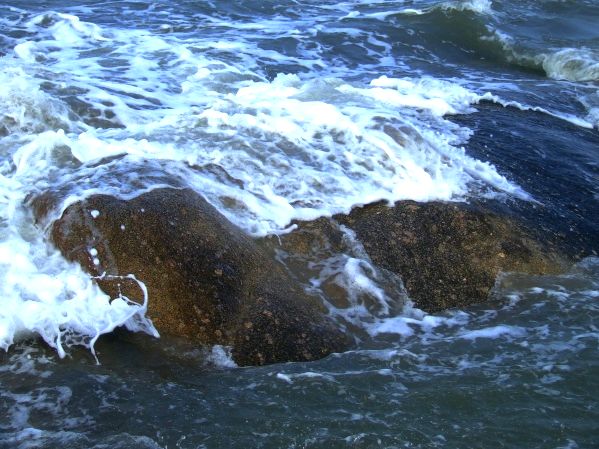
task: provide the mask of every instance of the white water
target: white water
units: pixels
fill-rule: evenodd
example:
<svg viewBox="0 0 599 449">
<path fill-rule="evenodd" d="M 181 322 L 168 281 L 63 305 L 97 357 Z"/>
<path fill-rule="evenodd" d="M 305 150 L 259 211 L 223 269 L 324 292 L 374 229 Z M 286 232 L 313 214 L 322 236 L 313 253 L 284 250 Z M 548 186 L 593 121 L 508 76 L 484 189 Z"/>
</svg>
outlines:
<svg viewBox="0 0 599 449">
<path fill-rule="evenodd" d="M 460 0 L 458 1 L 452 1 L 443 3 L 439 6 L 443 9 L 451 9 L 459 11 L 470 11 L 474 12 L 478 14 L 493 14 L 492 6 L 493 2 L 490 0 Z"/>
<path fill-rule="evenodd" d="M 292 219 L 307 220 L 349 211 L 352 207 L 380 200 L 457 200 L 474 193 L 491 196 L 500 193 L 528 199 L 527 193 L 498 173 L 491 164 L 469 157 L 463 147 L 471 132 L 448 121 L 447 115 L 473 112 L 473 106 L 491 94 L 477 94 L 455 83 L 429 77 L 391 78 L 381 73 L 368 83 L 350 82 L 335 76 L 318 76 L 324 64 L 316 53 L 307 50 L 301 59 L 258 47 L 252 40 L 213 36 L 188 37 L 137 30 L 103 27 L 64 13 L 50 12 L 29 18 L 19 25 L 31 35 L 15 44 L 13 52 L 0 59 L 0 130 L 7 134 L 0 141 L 0 282 L 5 306 L 0 313 L 0 347 L 7 348 L 20 334 L 37 333 L 63 354 L 65 344 L 82 343 L 92 346 L 97 336 L 120 325 L 154 334 L 152 325 L 144 316 L 146 304 L 131 304 L 122 297 L 111 302 L 79 268 L 68 263 L 45 242 L 43 230 L 35 227 L 24 204 L 28 197 L 59 186 L 63 191 L 62 203 L 51 215 L 56 218 L 69 203 L 98 192 L 130 197 L 148 189 L 166 185 L 191 186 L 247 232 L 258 235 L 286 232 Z M 383 294 L 368 281 L 369 266 L 360 257 L 343 260 L 351 292 L 371 292 L 385 310 Z M 263 72 L 262 60 L 298 65 L 311 71 L 296 75 L 280 73 L 272 77 Z M 280 31 L 283 25 L 271 20 L 242 30 Z M 484 12 L 491 2 L 467 2 L 459 5 Z M 159 176 L 144 175 L 138 167 L 167 172 Z M 123 156 L 119 160 L 99 163 L 109 156 Z"/>
<path fill-rule="evenodd" d="M 542 65 L 548 76 L 555 79 L 563 79 L 573 81 L 599 81 L 599 52 L 584 48 L 577 49 L 571 48 L 565 48 L 543 56 Z"/>
<path fill-rule="evenodd" d="M 435 10 L 453 11 L 470 11 L 477 14 L 488 15 L 492 15 L 493 13 L 492 6 L 493 2 L 489 0 L 458 0 L 456 1 L 451 1 L 443 2 L 427 8 L 413 8 L 409 7 L 398 10 L 393 10 L 381 12 L 364 14 L 365 17 L 381 20 L 388 20 L 389 17 L 396 14 L 411 15 L 423 15 Z M 356 11 L 352 11 L 345 17 L 352 18 L 361 17 L 362 15 Z"/>
<path fill-rule="evenodd" d="M 599 81 L 599 52 L 595 49 L 583 47 L 577 48 L 549 48 L 544 52 L 535 52 L 524 47 L 510 35 L 494 27 L 488 26 L 490 36 L 485 36 L 483 40 L 495 40 L 502 46 L 508 59 L 518 62 L 526 66 L 540 67 L 544 70 L 548 77 L 557 80 L 563 80 L 576 82 Z"/>
</svg>

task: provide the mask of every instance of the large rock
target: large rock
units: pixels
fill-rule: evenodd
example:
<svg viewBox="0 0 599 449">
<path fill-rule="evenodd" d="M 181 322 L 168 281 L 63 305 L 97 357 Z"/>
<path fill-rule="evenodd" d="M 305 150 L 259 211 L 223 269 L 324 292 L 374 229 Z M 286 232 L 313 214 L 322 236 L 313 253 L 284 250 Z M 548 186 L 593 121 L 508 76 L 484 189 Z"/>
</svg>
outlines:
<svg viewBox="0 0 599 449">
<path fill-rule="evenodd" d="M 124 276 L 132 274 L 146 285 L 149 293 L 148 313 L 161 333 L 176 335 L 205 344 L 231 345 L 234 360 L 241 365 L 316 359 L 348 347 L 348 340 L 326 317 L 319 302 L 299 288 L 283 268 L 241 230 L 232 224 L 200 196 L 191 190 L 166 188 L 151 191 L 130 200 L 123 200 L 104 195 L 97 195 L 71 205 L 50 228 L 51 239 L 67 258 L 78 263 L 92 275 Z M 143 294 L 134 281 L 104 276 L 97 284 L 113 297 L 120 294 L 140 300 Z M 39 215 L 45 212 L 44 200 L 33 204 Z"/>
<path fill-rule="evenodd" d="M 292 254 L 314 252 L 314 248 L 327 248 L 334 252 L 345 252 L 343 234 L 336 222 L 352 230 L 373 264 L 399 275 L 410 297 L 419 308 L 432 312 L 486 301 L 500 273 L 513 271 L 534 274 L 562 273 L 569 265 L 549 243 L 541 242 L 512 219 L 491 212 L 473 204 L 432 202 L 426 204 L 403 200 L 392 207 L 382 204 L 376 204 L 354 209 L 348 216 L 338 215 L 330 219 L 320 219 L 312 222 L 298 223 L 300 229 L 282 238 L 283 249 Z M 277 240 L 270 243 L 277 245 Z"/>
</svg>

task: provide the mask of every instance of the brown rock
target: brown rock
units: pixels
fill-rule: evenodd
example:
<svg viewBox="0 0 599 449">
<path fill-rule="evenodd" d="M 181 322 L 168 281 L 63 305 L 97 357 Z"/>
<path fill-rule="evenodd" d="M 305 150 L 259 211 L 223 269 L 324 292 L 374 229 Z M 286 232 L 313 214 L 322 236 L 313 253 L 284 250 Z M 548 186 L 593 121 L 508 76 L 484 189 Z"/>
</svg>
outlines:
<svg viewBox="0 0 599 449">
<path fill-rule="evenodd" d="M 182 336 L 200 343 L 230 345 L 235 362 L 242 365 L 316 359 L 346 348 L 349 340 L 326 318 L 319 302 L 299 288 L 280 264 L 276 262 L 247 235 L 228 221 L 200 196 L 191 190 L 166 188 L 151 191 L 127 201 L 104 195 L 97 195 L 71 205 L 50 228 L 51 239 L 69 260 L 76 261 L 92 275 L 125 276 L 131 274 L 146 284 L 149 295 L 148 314 L 160 332 Z M 136 283 L 130 280 L 105 277 L 97 282 L 112 298 L 122 294 L 132 299 L 141 300 L 141 293 Z M 42 201 L 33 201 L 34 209 L 41 215 L 47 210 Z"/>
<path fill-rule="evenodd" d="M 325 219 L 299 224 L 298 230 L 283 238 L 283 248 L 290 253 L 306 253 L 309 248 L 327 246 L 334 251 L 343 252 L 341 231 L 332 222 L 336 222 L 353 230 L 372 262 L 377 266 L 400 276 L 410 297 L 419 308 L 431 312 L 486 301 L 499 273 L 513 271 L 534 274 L 562 273 L 568 264 L 549 244 L 540 242 L 521 226 L 510 218 L 492 213 L 479 206 L 463 203 L 444 203 L 440 202 L 420 203 L 405 201 L 396 204 L 392 207 L 382 204 L 376 204 L 354 209 L 348 216 L 338 215 L 331 220 Z"/>
</svg>

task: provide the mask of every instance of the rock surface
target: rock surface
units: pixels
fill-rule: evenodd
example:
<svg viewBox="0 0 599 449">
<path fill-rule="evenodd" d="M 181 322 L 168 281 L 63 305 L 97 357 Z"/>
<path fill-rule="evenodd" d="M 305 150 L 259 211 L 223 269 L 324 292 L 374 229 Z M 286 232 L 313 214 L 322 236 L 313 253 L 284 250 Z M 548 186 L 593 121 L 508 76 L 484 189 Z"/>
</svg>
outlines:
<svg viewBox="0 0 599 449">
<path fill-rule="evenodd" d="M 547 244 L 541 243 L 514 221 L 506 217 L 491 213 L 478 206 L 462 203 L 444 203 L 440 202 L 420 203 L 405 201 L 390 207 L 384 204 L 376 204 L 354 209 L 348 216 L 342 215 L 299 224 L 299 229 L 282 239 L 283 248 L 290 253 L 305 253 L 316 247 L 328 247 L 335 251 L 343 252 L 343 237 L 338 225 L 334 227 L 333 222 L 343 225 L 352 230 L 374 265 L 392 272 L 400 276 L 409 295 L 417 307 L 429 312 L 433 312 L 485 301 L 500 272 L 521 272 L 533 274 L 549 274 L 563 272 L 569 264 L 564 260 Z"/>
<path fill-rule="evenodd" d="M 148 314 L 160 332 L 179 336 L 202 343 L 232 346 L 232 355 L 237 364 L 244 365 L 316 359 L 348 347 L 349 341 L 325 315 L 319 301 L 306 294 L 289 276 L 285 269 L 272 258 L 241 230 L 232 224 L 193 190 L 165 188 L 154 190 L 127 201 L 104 195 L 96 195 L 67 207 L 61 218 L 51 224 L 50 233 L 53 242 L 69 260 L 76 261 L 93 276 L 104 274 L 122 276 L 133 274 L 146 285 L 150 296 Z M 140 301 L 142 293 L 135 282 L 125 279 L 98 279 L 99 286 L 114 298 L 120 294 Z M 40 203 L 33 208 L 44 213 L 44 205 Z"/>
<path fill-rule="evenodd" d="M 301 286 L 309 277 L 297 275 L 303 268 L 287 259 L 287 268 L 277 261 L 275 250 L 282 250 L 309 266 L 332 254 L 341 254 L 348 250 L 347 229 L 352 233 L 369 263 L 393 275 L 391 289 L 400 283 L 416 306 L 430 313 L 485 301 L 501 272 L 515 271 L 533 274 L 561 273 L 569 264 L 547 243 L 541 243 L 514 220 L 475 204 L 404 201 L 394 205 L 374 204 L 355 209 L 349 214 L 300 223 L 297 230 L 287 235 L 254 240 L 232 224 L 198 194 L 189 189 L 165 188 L 151 191 L 130 200 L 122 200 L 106 195 L 96 195 L 72 205 L 49 227 L 51 239 L 67 258 L 80 264 L 92 275 L 135 276 L 146 285 L 150 297 L 148 313 L 161 333 L 201 343 L 231 346 L 234 360 L 241 365 L 316 359 L 348 348 L 350 340 L 326 316 L 321 300 L 307 294 Z M 97 281 L 101 288 L 114 298 L 120 294 L 139 302 L 143 296 L 137 283 L 130 279 L 106 277 Z M 42 223 L 57 200 L 50 195 L 41 195 L 31 203 L 38 219 Z M 322 290 L 331 304 L 347 304 L 348 291 L 333 285 Z M 401 304 L 396 304 L 394 313 L 401 311 Z"/>
</svg>

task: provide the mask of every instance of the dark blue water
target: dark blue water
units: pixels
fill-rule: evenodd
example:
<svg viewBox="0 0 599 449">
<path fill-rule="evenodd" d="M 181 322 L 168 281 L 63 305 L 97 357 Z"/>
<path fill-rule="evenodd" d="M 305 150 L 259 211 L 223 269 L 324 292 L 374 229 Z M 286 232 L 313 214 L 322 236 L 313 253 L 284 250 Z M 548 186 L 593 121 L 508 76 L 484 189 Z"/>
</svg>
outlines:
<svg viewBox="0 0 599 449">
<path fill-rule="evenodd" d="M 594 1 L 325 1 L 220 1 L 216 2 L 82 1 L 0 2 L 0 347 L 0 448 L 25 448 L 594 448 L 599 443 L 599 306 L 599 130 L 599 4 Z M 29 197 L 51 190 L 62 194 L 56 215 L 71 201 L 99 192 L 128 197 L 164 184 L 195 188 L 231 220 L 255 236 L 284 232 L 291 221 L 350 211 L 352 206 L 378 200 L 478 200 L 515 217 L 579 262 L 561 276 L 502 275 L 488 303 L 432 316 L 405 306 L 395 279 L 344 269 L 342 261 L 361 258 L 360 254 L 327 254 L 312 262 L 343 278 L 350 305 L 331 312 L 353 323 L 362 340 L 355 350 L 315 362 L 236 368 L 224 348 L 199 348 L 168 339 L 154 339 L 143 308 L 112 301 L 81 270 L 65 261 L 46 241 L 44 230 L 35 224 L 26 205 Z M 382 288 L 379 309 L 397 312 L 372 314 L 364 304 L 364 291 L 352 291 L 352 276 L 364 275 L 370 289 Z M 94 347 L 99 365 L 87 344 L 99 337 Z"/>
</svg>

